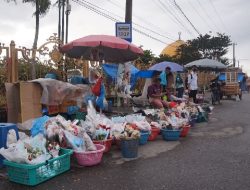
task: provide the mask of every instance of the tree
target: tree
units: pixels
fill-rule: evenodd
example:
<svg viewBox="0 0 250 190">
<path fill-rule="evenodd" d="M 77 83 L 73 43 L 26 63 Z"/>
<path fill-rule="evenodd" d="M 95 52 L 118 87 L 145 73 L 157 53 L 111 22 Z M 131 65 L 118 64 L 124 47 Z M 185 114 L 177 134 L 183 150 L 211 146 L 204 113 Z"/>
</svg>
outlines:
<svg viewBox="0 0 250 190">
<path fill-rule="evenodd" d="M 138 59 L 140 60 L 145 64 L 149 64 L 153 61 L 155 60 L 155 55 L 153 54 L 151 50 L 143 50 L 144 54 L 139 57 Z"/>
<path fill-rule="evenodd" d="M 226 34 L 217 33 L 217 36 L 212 36 L 208 34 L 202 35 L 201 35 L 195 39 L 191 40 L 188 40 L 187 43 L 179 47 L 177 51 L 177 56 L 176 54 L 175 59 L 179 61 L 180 63 L 185 64 L 192 61 L 203 58 L 216 59 L 221 62 L 225 64 L 228 62 L 228 58 L 222 57 L 228 52 L 228 48 L 231 44 L 231 41 L 229 36 L 225 35 Z"/>
<path fill-rule="evenodd" d="M 34 39 L 33 44 L 32 60 L 30 64 L 31 64 L 31 71 L 32 79 L 35 79 L 36 75 L 35 65 L 35 61 L 37 46 L 38 39 L 39 33 L 40 21 L 40 17 L 46 15 L 50 8 L 51 2 L 50 0 L 24 0 L 21 2 L 26 3 L 31 3 L 34 7 L 35 5 L 35 11 L 34 13 L 36 21 L 35 28 L 35 35 Z M 16 2 L 16 0 L 5 0 L 8 2 L 12 1 Z"/>
<path fill-rule="evenodd" d="M 159 63 L 165 61 L 174 62 L 174 58 L 170 56 L 166 55 L 161 55 L 163 54 L 159 55 L 160 56 L 155 58 L 157 59 L 155 59 L 157 63 Z"/>
</svg>

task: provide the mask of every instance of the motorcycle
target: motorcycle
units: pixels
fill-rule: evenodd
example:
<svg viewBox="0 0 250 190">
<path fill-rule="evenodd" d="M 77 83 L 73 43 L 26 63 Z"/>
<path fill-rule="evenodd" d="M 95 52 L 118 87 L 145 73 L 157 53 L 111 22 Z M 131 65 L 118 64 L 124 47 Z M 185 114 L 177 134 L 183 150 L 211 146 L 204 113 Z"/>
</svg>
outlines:
<svg viewBox="0 0 250 190">
<path fill-rule="evenodd" d="M 222 87 L 223 83 L 221 83 L 218 79 L 217 77 L 216 79 L 212 80 L 210 84 L 211 94 L 212 103 L 214 106 L 217 101 L 219 105 L 220 104 L 220 100 L 221 100 L 223 95 L 221 89 L 221 85 Z"/>
</svg>

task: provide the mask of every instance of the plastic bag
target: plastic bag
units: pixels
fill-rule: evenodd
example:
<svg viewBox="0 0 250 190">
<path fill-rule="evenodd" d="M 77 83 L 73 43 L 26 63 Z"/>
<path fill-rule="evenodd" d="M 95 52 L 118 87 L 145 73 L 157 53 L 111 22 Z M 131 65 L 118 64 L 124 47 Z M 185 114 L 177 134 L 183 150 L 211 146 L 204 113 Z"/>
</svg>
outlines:
<svg viewBox="0 0 250 190">
<path fill-rule="evenodd" d="M 79 151 L 85 151 L 85 146 L 84 142 L 85 143 L 83 139 L 73 135 L 69 132 L 65 130 L 64 129 L 64 134 L 66 138 L 67 142 L 67 145 L 74 149 L 74 150 Z"/>
<path fill-rule="evenodd" d="M 51 155 L 48 154 L 45 146 L 46 144 L 46 140 L 41 134 L 31 138 L 27 138 L 23 140 L 19 140 L 16 144 L 12 144 L 8 149 L 1 148 L 0 150 L 0 154 L 6 159 L 10 161 L 18 163 L 37 164 L 42 163 L 49 159 L 50 159 Z"/>
<path fill-rule="evenodd" d="M 85 142 L 85 146 L 87 151 L 96 151 L 97 150 L 96 147 L 92 141 L 89 136 L 85 131 L 83 134 L 83 138 Z"/>
<path fill-rule="evenodd" d="M 35 119 L 32 119 L 28 120 L 22 123 L 18 123 L 17 125 L 18 129 L 23 130 L 31 130 L 33 122 Z"/>
<path fill-rule="evenodd" d="M 46 122 L 51 118 L 47 116 L 43 116 L 43 117 L 38 118 L 33 121 L 33 124 L 31 129 L 31 133 L 32 137 L 33 137 L 39 134 L 39 133 L 44 134 L 45 134 L 45 126 Z"/>
<path fill-rule="evenodd" d="M 17 141 L 17 139 L 15 130 L 11 129 L 8 133 L 7 139 L 7 143 L 6 144 L 8 148 L 11 144 L 18 142 Z M 19 136 L 19 140 L 23 140 L 29 137 L 24 133 L 22 132 L 18 132 Z"/>
<path fill-rule="evenodd" d="M 2 148 L 0 149 L 0 153 L 3 157 L 9 161 L 15 162 L 18 163 L 26 163 L 28 156 L 27 150 L 24 147 L 24 143 L 21 141 L 19 141 L 16 145 L 16 147 L 10 147 L 7 149 Z"/>
<path fill-rule="evenodd" d="M 127 115 L 126 118 L 126 122 L 131 123 L 133 123 L 137 121 L 137 122 L 140 121 L 145 121 L 145 116 L 143 116 L 140 114 L 133 114 L 131 115 Z"/>
<path fill-rule="evenodd" d="M 96 83 L 92 88 L 92 90 L 91 88 L 92 92 L 95 96 L 99 96 L 100 95 L 102 80 L 102 78 L 99 78 Z"/>
<path fill-rule="evenodd" d="M 151 128 L 150 124 L 146 121 L 141 121 L 137 122 L 134 122 L 134 123 L 140 130 L 145 131 L 150 131 L 151 129 Z"/>
</svg>

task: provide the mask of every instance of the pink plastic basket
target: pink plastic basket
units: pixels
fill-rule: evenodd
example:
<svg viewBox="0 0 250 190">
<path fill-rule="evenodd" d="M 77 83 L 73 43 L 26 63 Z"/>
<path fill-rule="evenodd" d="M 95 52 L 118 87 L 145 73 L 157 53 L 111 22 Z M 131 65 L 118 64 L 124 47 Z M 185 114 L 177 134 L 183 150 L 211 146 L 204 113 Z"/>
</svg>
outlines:
<svg viewBox="0 0 250 190">
<path fill-rule="evenodd" d="M 95 145 L 97 149 L 96 151 L 80 152 L 74 151 L 74 154 L 76 158 L 79 165 L 86 166 L 91 166 L 99 164 L 101 162 L 104 150 L 105 150 L 105 146 L 103 145 L 97 144 Z"/>
<path fill-rule="evenodd" d="M 105 148 L 104 153 L 109 152 L 111 148 L 112 144 L 112 138 L 105 140 L 94 140 L 93 143 L 96 144 L 100 144 L 105 146 Z"/>
</svg>

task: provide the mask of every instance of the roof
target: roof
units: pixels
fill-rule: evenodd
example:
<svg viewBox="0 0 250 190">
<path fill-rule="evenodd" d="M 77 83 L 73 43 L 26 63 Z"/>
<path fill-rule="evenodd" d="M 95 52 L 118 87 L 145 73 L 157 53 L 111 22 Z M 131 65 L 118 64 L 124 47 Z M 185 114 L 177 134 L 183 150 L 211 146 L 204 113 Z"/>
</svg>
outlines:
<svg viewBox="0 0 250 190">
<path fill-rule="evenodd" d="M 179 47 L 184 44 L 186 43 L 182 40 L 178 40 L 168 45 L 162 50 L 161 55 L 175 56 L 177 52 L 176 52 Z"/>
</svg>

